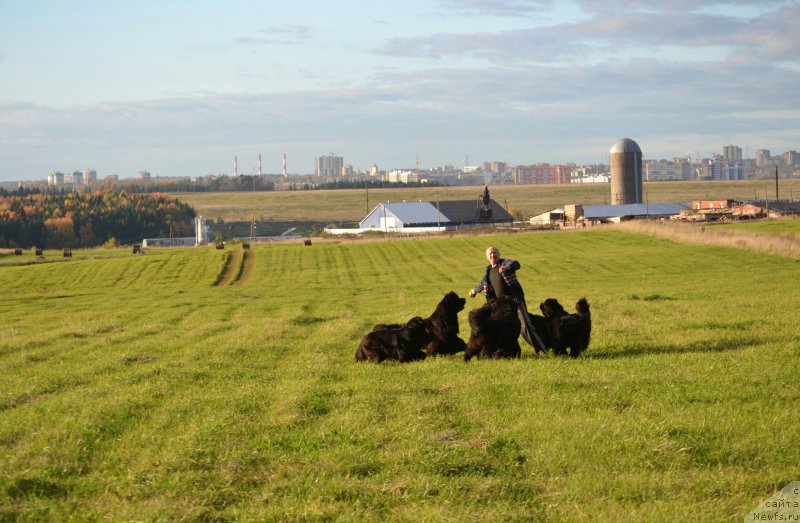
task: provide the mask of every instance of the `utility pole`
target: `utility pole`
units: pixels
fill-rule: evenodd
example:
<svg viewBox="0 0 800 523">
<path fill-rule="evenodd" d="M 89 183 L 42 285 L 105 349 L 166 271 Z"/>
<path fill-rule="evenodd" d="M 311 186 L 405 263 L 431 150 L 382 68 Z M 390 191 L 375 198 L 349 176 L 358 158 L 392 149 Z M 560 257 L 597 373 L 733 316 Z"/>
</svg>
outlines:
<svg viewBox="0 0 800 523">
<path fill-rule="evenodd" d="M 778 183 L 778 167 L 776 164 L 775 169 L 775 184 L 776 196 L 775 200 L 777 201 L 779 200 Z"/>
<path fill-rule="evenodd" d="M 436 195 L 437 211 L 437 229 L 441 228 L 440 227 L 440 216 L 439 199 L 439 195 L 437 191 Z"/>
</svg>

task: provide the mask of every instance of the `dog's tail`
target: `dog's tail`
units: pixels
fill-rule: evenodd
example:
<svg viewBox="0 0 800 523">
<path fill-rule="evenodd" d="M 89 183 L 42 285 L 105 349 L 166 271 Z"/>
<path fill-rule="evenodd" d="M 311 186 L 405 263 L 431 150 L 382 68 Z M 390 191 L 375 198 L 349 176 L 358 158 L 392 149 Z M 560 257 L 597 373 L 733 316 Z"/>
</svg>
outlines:
<svg viewBox="0 0 800 523">
<path fill-rule="evenodd" d="M 585 298 L 581 298 L 576 304 L 576 310 L 578 314 L 585 316 L 590 316 L 590 310 L 588 302 Z"/>
</svg>

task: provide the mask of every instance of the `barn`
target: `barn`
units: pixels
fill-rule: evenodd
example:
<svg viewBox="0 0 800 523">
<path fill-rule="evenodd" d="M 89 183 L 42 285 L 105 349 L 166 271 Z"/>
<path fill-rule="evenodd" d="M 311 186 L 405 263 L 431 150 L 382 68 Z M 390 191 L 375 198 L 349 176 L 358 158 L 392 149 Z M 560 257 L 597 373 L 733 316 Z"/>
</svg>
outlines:
<svg viewBox="0 0 800 523">
<path fill-rule="evenodd" d="M 485 197 L 474 200 L 452 200 L 433 202 L 420 201 L 416 202 L 394 202 L 380 203 L 360 221 L 358 229 L 326 228 L 325 232 L 331 234 L 357 234 L 370 231 L 416 234 L 513 223 L 513 218 L 501 205 L 491 198 Z"/>
</svg>

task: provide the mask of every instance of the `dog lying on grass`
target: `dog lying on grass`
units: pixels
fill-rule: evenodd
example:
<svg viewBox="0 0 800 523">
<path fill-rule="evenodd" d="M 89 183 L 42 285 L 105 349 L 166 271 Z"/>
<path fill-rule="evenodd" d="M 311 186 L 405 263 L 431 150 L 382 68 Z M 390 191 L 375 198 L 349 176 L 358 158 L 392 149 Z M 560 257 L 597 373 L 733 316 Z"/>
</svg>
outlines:
<svg viewBox="0 0 800 523">
<path fill-rule="evenodd" d="M 465 350 L 467 344 L 458 335 L 459 329 L 458 313 L 464 309 L 466 299 L 459 297 L 457 293 L 450 291 L 441 299 L 433 313 L 425 320 L 427 333 L 429 338 L 426 348 L 427 355 L 451 355 Z M 401 324 L 376 324 L 373 330 L 401 328 Z"/>
<path fill-rule="evenodd" d="M 469 312 L 468 319 L 471 330 L 470 337 L 465 352 L 464 358 L 467 362 L 473 357 L 498 359 L 503 358 L 518 358 L 521 354 L 521 348 L 518 341 L 521 330 L 521 326 L 517 311 L 517 303 L 513 297 L 501 296 L 495 300 Z"/>
<path fill-rule="evenodd" d="M 559 356 L 568 354 L 575 359 L 587 349 L 590 341 L 591 329 L 591 316 L 588 301 L 582 297 L 576 304 L 576 313 L 569 314 L 555 298 L 549 298 L 539 305 L 545 320 L 545 330 L 540 332 L 546 332 L 555 355 Z M 538 330 L 539 326 L 535 324 Z"/>
<path fill-rule="evenodd" d="M 388 326 L 371 331 L 363 337 L 355 353 L 355 362 L 369 360 L 375 363 L 379 363 L 385 360 L 395 360 L 402 363 L 412 361 L 425 359 L 427 355 L 424 349 L 429 340 L 426 321 L 418 316 L 411 319 L 405 324 L 395 328 Z"/>
</svg>

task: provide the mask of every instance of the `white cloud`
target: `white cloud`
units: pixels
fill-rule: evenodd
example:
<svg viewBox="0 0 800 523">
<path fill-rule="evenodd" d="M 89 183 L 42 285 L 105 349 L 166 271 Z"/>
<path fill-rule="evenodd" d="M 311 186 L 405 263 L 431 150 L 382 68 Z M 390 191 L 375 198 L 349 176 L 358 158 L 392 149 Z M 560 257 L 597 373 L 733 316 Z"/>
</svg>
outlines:
<svg viewBox="0 0 800 523">
<path fill-rule="evenodd" d="M 689 1 L 580 2 L 585 15 L 569 22 L 541 23 L 559 3 L 518 0 L 448 0 L 436 5 L 460 16 L 518 19 L 513 29 L 442 33 L 398 38 L 387 23 L 385 39 L 370 43 L 382 54 L 348 67 L 360 76 L 345 79 L 334 76 L 344 46 L 310 58 L 301 53 L 316 36 L 311 25 L 289 24 L 251 32 L 231 47 L 249 49 L 230 76 L 252 78 L 243 92 L 231 92 L 200 82 L 198 90 L 155 98 L 57 107 L 39 103 L 0 99 L 0 179 L 40 178 L 53 169 L 68 171 L 93 166 L 102 174 L 132 175 L 141 168 L 165 175 L 191 175 L 231 171 L 232 155 L 239 155 L 244 171 L 250 158 L 263 154 L 266 170 L 279 171 L 282 153 L 289 155 L 290 172 L 311 172 L 314 156 L 334 150 L 355 166 L 411 166 L 417 153 L 425 166 L 461 163 L 468 153 L 473 161 L 503 159 L 512 163 L 603 161 L 610 145 L 622 136 L 632 137 L 653 157 L 672 157 L 690 149 L 713 151 L 732 141 L 762 143 L 776 150 L 797 148 L 800 71 L 800 42 L 791 31 L 799 25 L 800 7 L 796 2 L 728 2 L 736 13 L 697 11 Z M 302 89 L 279 83 L 286 70 L 305 81 Z M 281 57 L 297 50 L 296 64 L 270 52 L 270 45 L 281 45 Z M 519 20 L 531 22 L 521 29 Z"/>
</svg>

